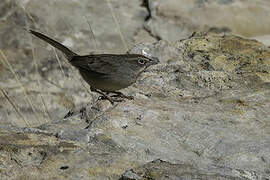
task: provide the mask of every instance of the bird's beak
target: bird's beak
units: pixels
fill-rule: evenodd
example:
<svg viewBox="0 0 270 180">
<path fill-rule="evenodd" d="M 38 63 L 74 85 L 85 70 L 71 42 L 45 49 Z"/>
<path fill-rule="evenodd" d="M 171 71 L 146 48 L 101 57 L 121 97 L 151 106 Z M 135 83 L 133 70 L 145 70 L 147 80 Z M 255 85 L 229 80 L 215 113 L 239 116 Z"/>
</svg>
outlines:
<svg viewBox="0 0 270 180">
<path fill-rule="evenodd" d="M 151 65 L 154 65 L 159 63 L 160 62 L 158 58 L 156 57 L 151 57 L 152 63 L 151 61 Z"/>
</svg>

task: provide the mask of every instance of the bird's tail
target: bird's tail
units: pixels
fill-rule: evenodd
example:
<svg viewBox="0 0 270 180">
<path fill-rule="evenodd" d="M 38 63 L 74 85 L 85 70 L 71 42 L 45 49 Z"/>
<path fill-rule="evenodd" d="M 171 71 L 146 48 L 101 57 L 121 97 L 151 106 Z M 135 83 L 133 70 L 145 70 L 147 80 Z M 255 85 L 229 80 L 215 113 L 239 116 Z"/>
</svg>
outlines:
<svg viewBox="0 0 270 180">
<path fill-rule="evenodd" d="M 32 30 L 28 30 L 30 33 L 41 39 L 45 41 L 62 52 L 63 52 L 66 57 L 69 61 L 75 56 L 79 56 L 78 55 L 69 49 L 67 47 L 56 41 L 43 34 Z"/>
</svg>

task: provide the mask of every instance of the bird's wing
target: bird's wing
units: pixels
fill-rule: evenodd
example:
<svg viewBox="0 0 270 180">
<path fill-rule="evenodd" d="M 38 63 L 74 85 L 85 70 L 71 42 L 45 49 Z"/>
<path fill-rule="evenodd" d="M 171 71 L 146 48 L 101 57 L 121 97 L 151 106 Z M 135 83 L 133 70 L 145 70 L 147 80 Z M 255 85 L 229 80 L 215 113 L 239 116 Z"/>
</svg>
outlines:
<svg viewBox="0 0 270 180">
<path fill-rule="evenodd" d="M 121 67 L 122 63 L 121 62 L 122 60 L 117 55 L 109 54 L 101 54 L 99 55 L 95 55 L 79 56 L 75 56 L 70 62 L 72 65 L 80 69 L 80 68 L 83 69 L 100 73 L 105 74 L 114 74 L 118 72 Z"/>
</svg>

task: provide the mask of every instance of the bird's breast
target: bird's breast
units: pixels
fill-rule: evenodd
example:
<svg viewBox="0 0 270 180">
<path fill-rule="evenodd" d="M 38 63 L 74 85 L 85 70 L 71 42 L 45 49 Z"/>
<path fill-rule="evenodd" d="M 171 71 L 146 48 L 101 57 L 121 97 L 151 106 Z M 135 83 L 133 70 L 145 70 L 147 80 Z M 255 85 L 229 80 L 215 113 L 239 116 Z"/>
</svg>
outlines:
<svg viewBox="0 0 270 180">
<path fill-rule="evenodd" d="M 134 73 L 122 73 L 108 74 L 104 74 L 91 71 L 82 69 L 79 69 L 81 75 L 86 82 L 90 85 L 91 89 L 98 89 L 104 91 L 117 91 L 125 88 L 136 82 L 136 77 L 132 75 Z"/>
</svg>

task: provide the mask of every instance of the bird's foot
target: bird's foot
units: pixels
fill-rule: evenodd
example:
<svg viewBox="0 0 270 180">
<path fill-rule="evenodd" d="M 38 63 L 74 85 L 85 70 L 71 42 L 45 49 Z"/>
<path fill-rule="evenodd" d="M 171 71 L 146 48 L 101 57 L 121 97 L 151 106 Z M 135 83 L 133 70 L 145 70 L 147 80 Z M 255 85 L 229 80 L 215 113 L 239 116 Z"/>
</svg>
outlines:
<svg viewBox="0 0 270 180">
<path fill-rule="evenodd" d="M 109 97 L 118 97 L 130 100 L 134 100 L 134 97 L 133 96 L 129 96 L 122 94 L 124 93 L 118 92 L 111 92 L 116 94 Z"/>
<path fill-rule="evenodd" d="M 102 95 L 99 98 L 99 100 L 106 100 L 110 101 L 111 104 L 114 104 L 114 102 L 122 102 L 126 100 L 124 99 L 132 100 L 135 98 L 132 96 L 127 96 L 120 92 L 112 91 L 114 92 L 104 92 L 100 90 L 96 89 L 93 89 L 95 90 L 91 90 L 96 92 Z M 114 95 L 109 96 L 108 93 L 114 93 Z"/>
<path fill-rule="evenodd" d="M 108 100 L 112 105 L 116 102 L 123 102 L 124 100 L 125 99 L 117 98 L 105 95 L 103 95 L 101 96 L 97 99 L 102 100 Z"/>
</svg>

